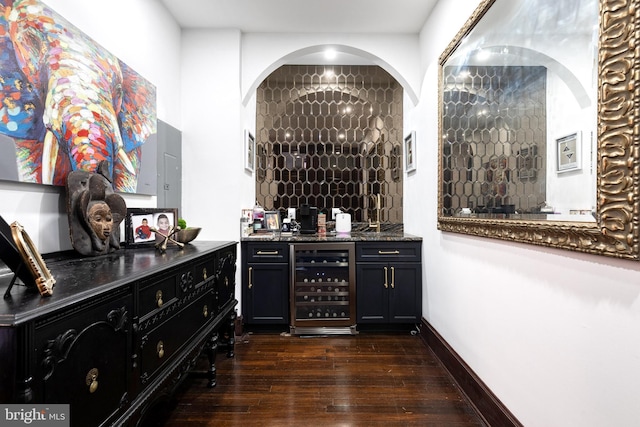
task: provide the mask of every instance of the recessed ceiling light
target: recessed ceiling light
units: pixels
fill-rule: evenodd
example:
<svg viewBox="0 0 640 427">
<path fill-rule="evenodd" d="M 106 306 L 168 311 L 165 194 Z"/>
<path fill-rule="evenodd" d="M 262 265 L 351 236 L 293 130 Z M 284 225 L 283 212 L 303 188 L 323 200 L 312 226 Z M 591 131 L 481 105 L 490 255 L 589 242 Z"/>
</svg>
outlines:
<svg viewBox="0 0 640 427">
<path fill-rule="evenodd" d="M 488 60 L 491 56 L 491 52 L 487 50 L 483 49 L 481 49 L 477 52 L 476 57 L 479 61 L 484 61 Z"/>
<path fill-rule="evenodd" d="M 332 60 L 336 58 L 337 54 L 338 53 L 334 50 L 336 49 L 328 48 L 330 49 L 325 50 L 324 55 L 326 60 Z"/>
</svg>

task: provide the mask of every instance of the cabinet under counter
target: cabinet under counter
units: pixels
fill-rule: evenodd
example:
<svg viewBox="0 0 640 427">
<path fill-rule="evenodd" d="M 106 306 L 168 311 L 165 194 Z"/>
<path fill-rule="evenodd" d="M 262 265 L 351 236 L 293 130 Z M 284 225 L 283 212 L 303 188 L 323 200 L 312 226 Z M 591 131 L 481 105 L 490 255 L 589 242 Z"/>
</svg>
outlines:
<svg viewBox="0 0 640 427">
<path fill-rule="evenodd" d="M 332 235 L 306 235 L 280 236 L 276 233 L 269 235 L 260 235 L 242 239 L 242 313 L 246 327 L 270 325 L 283 329 L 288 325 L 290 332 L 307 331 L 331 333 L 336 325 L 347 333 L 354 333 L 359 325 L 369 328 L 384 328 L 395 325 L 414 326 L 420 322 L 422 302 L 422 238 L 405 233 L 384 233 L 362 232 L 339 237 Z M 331 249 L 334 245 L 350 245 L 352 251 L 346 264 L 351 279 L 345 282 L 348 286 L 346 305 L 350 305 L 348 315 L 343 316 L 341 311 L 332 312 L 334 301 L 318 301 L 302 300 L 306 296 L 310 299 L 311 279 L 306 283 L 300 273 L 319 270 L 301 258 L 302 268 L 296 268 L 297 250 L 322 252 Z M 315 281 L 314 292 L 320 291 L 320 298 L 327 297 L 326 290 L 328 282 L 321 286 Z M 318 328 L 303 329 L 302 325 L 311 324 L 310 308 L 314 308 L 313 317 Z M 346 328 L 342 321 L 349 323 Z"/>
</svg>

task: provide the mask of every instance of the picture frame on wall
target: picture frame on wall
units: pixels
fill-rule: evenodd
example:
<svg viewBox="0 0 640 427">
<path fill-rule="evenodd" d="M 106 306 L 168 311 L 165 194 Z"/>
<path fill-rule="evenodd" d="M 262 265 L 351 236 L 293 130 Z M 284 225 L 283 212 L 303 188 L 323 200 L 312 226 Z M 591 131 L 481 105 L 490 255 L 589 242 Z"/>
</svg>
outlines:
<svg viewBox="0 0 640 427">
<path fill-rule="evenodd" d="M 127 208 L 127 214 L 125 220 L 125 225 L 126 245 L 131 247 L 148 246 L 152 246 L 164 239 L 162 234 L 170 234 L 177 225 L 178 217 L 178 208 Z"/>
<path fill-rule="evenodd" d="M 404 145 L 405 165 L 405 169 L 407 173 L 413 172 L 417 169 L 416 160 L 416 148 L 415 131 L 411 131 L 404 139 Z"/>
<path fill-rule="evenodd" d="M 251 132 L 245 129 L 245 148 L 244 152 L 245 162 L 245 170 L 250 171 L 248 172 L 253 172 L 255 168 L 255 139 Z"/>
<path fill-rule="evenodd" d="M 557 161 L 557 172 L 561 173 L 578 170 L 581 168 L 580 162 L 581 150 L 581 132 L 575 132 L 556 139 Z"/>
</svg>

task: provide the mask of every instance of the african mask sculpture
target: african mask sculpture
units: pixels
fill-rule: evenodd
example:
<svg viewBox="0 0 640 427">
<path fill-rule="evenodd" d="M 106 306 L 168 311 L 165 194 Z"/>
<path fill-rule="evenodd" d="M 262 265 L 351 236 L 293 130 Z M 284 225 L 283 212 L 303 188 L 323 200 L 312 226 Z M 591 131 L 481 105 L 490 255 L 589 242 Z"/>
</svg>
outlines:
<svg viewBox="0 0 640 427">
<path fill-rule="evenodd" d="M 119 195 L 114 193 L 108 171 L 109 170 L 107 162 L 100 162 L 95 173 L 83 171 L 75 171 L 68 174 L 67 181 L 67 208 L 70 230 L 71 241 L 74 249 L 83 255 L 100 255 L 115 251 L 120 248 L 120 233 L 119 226 L 126 214 L 126 205 L 123 198 Z"/>
<path fill-rule="evenodd" d="M 155 87 L 110 53 L 39 0 L 0 0 L 0 133 L 11 137 L 15 144 L 19 181 L 58 185 L 64 185 L 69 172 L 77 170 L 93 171 L 100 161 L 106 160 L 109 164 L 108 174 L 116 191 L 136 192 L 141 159 L 141 147 L 148 137 L 156 132 Z"/>
</svg>

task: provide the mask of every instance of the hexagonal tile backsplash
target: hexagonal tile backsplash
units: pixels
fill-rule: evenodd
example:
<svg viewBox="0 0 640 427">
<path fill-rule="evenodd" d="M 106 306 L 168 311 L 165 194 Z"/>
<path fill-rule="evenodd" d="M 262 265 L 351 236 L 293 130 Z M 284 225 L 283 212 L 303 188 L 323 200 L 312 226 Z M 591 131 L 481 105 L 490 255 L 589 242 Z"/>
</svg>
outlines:
<svg viewBox="0 0 640 427">
<path fill-rule="evenodd" d="M 287 65 L 279 68 L 264 80 L 257 91 L 256 140 L 256 200 L 268 210 L 282 210 L 307 204 L 318 207 L 320 211 L 329 213 L 335 207 L 351 214 L 354 221 L 375 220 L 373 195 L 381 194 L 381 221 L 402 224 L 402 193 L 403 89 L 395 79 L 379 66 L 327 66 Z"/>
</svg>

